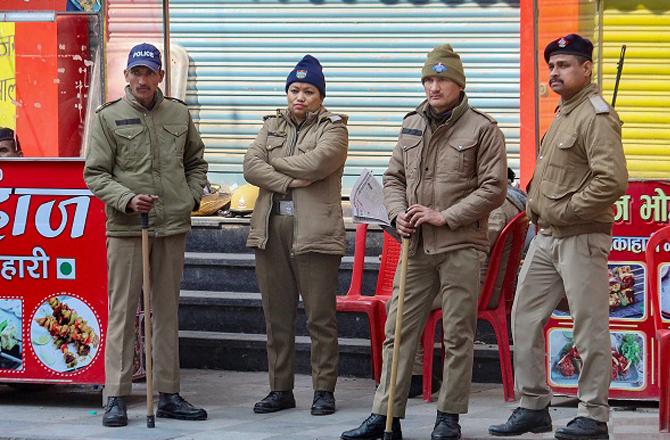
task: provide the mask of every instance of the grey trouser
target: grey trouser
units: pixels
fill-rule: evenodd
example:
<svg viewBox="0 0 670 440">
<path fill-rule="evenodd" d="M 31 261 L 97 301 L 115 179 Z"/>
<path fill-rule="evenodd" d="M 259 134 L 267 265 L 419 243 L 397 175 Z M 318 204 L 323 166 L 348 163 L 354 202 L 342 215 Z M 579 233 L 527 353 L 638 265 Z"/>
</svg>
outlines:
<svg viewBox="0 0 670 440">
<path fill-rule="evenodd" d="M 317 253 L 292 255 L 293 233 L 293 216 L 270 215 L 268 241 L 265 250 L 256 249 L 256 275 L 262 298 L 267 331 L 267 352 L 270 387 L 273 391 L 291 391 L 294 386 L 295 348 L 295 325 L 299 296 L 302 296 L 307 320 L 307 327 L 311 340 L 311 361 L 313 390 L 334 391 L 337 379 L 337 369 L 339 360 L 336 312 L 336 292 L 338 284 L 338 270 L 342 256 Z"/>
<path fill-rule="evenodd" d="M 133 361 L 135 341 L 135 319 L 142 288 L 142 253 L 140 237 L 123 238 L 117 237 L 107 237 L 108 275 L 108 291 L 109 297 L 107 334 L 105 350 L 105 370 L 106 378 L 104 396 L 125 396 L 130 394 L 133 369 Z M 180 383 L 179 375 L 178 309 L 180 286 L 184 263 L 185 233 L 167 237 L 150 239 L 151 297 L 153 312 L 152 326 L 153 332 L 154 387 L 158 392 L 171 393 L 179 392 Z"/>
<path fill-rule="evenodd" d="M 609 332 L 608 273 L 607 261 L 611 243 L 611 235 L 602 233 L 591 233 L 562 238 L 539 234 L 533 239 L 519 275 L 519 282 L 512 312 L 512 327 L 514 343 L 515 380 L 517 392 L 521 395 L 520 406 L 530 409 L 541 409 L 550 404 L 552 394 L 546 381 L 545 364 L 545 346 L 544 325 L 563 297 L 567 297 L 571 315 L 574 321 L 574 343 L 584 363 L 578 381 L 579 415 L 605 422 L 609 417 L 608 392 L 611 376 L 611 348 Z"/>
<path fill-rule="evenodd" d="M 473 362 L 473 344 L 476 327 L 480 269 L 480 252 L 472 248 L 460 249 L 435 255 L 426 255 L 419 245 L 417 253 L 408 260 L 407 279 L 398 366 L 398 372 L 393 413 L 395 417 L 404 417 L 415 354 L 427 317 L 431 310 L 435 296 L 441 296 L 442 302 L 444 342 L 446 353 L 443 372 L 443 381 L 439 394 L 437 408 L 441 411 L 451 413 L 467 413 Z M 399 269 L 395 276 L 393 293 L 385 329 L 386 337 L 383 346 L 383 363 L 381 380 L 374 397 L 372 413 L 386 415 L 389 390 L 400 275 Z"/>
</svg>

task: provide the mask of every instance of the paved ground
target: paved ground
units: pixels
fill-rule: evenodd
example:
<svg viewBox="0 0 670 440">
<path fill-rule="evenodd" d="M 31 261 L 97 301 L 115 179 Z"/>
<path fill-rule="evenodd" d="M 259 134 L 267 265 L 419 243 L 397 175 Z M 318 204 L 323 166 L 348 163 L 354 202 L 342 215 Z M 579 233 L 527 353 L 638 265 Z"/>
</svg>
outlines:
<svg viewBox="0 0 670 440">
<path fill-rule="evenodd" d="M 146 429 L 146 415 L 143 384 L 136 385 L 129 407 L 129 426 L 122 428 L 105 428 L 101 426 L 100 392 L 87 387 L 55 387 L 41 391 L 20 391 L 0 385 L 0 439 L 69 440 L 82 439 L 109 440 L 270 440 L 337 440 L 342 431 L 356 426 L 369 414 L 374 385 L 372 380 L 345 378 L 340 379 L 336 393 L 338 412 L 331 416 L 314 417 L 309 414 L 312 394 L 310 377 L 302 376 L 296 378 L 297 409 L 266 415 L 257 415 L 252 412 L 253 403 L 267 393 L 267 373 L 256 373 L 202 370 L 183 370 L 182 395 L 194 403 L 205 407 L 209 413 L 209 420 L 202 422 L 191 422 L 157 419 L 156 429 Z M 501 385 L 474 384 L 472 392 L 469 414 L 461 418 L 464 439 L 490 438 L 487 433 L 487 425 L 504 421 L 516 404 L 503 402 Z M 636 408 L 633 402 L 614 402 L 610 430 L 612 439 L 669 439 L 670 435 L 658 433 L 658 407 L 648 403 Z M 405 440 L 429 439 L 435 417 L 435 403 L 428 404 L 418 399 L 411 399 L 402 427 Z M 555 427 L 567 423 L 575 413 L 575 400 L 555 397 L 551 411 Z M 549 434 L 518 437 L 525 439 L 554 438 Z"/>
</svg>

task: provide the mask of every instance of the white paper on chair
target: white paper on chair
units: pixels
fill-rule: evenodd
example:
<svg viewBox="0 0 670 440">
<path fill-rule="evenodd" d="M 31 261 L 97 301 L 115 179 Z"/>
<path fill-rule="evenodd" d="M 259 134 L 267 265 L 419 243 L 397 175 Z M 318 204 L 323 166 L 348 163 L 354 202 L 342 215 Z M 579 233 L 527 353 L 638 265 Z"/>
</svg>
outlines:
<svg viewBox="0 0 670 440">
<path fill-rule="evenodd" d="M 381 184 L 368 169 L 363 169 L 353 186 L 350 199 L 352 207 L 352 214 L 354 223 L 359 223 L 376 224 L 384 226 L 390 226 L 387 212 L 383 202 L 383 188 Z"/>
</svg>

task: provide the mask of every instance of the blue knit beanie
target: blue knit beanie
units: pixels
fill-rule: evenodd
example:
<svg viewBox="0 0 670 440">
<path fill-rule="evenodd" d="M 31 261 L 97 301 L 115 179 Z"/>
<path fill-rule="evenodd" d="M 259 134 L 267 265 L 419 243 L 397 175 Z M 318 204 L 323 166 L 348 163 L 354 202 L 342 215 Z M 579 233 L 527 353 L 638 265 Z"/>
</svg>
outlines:
<svg viewBox="0 0 670 440">
<path fill-rule="evenodd" d="M 297 64 L 287 77 L 285 91 L 287 92 L 290 85 L 295 82 L 309 83 L 317 88 L 320 92 L 322 98 L 326 97 L 325 88 L 326 85 L 320 62 L 314 57 L 310 55 L 305 55 Z"/>
</svg>

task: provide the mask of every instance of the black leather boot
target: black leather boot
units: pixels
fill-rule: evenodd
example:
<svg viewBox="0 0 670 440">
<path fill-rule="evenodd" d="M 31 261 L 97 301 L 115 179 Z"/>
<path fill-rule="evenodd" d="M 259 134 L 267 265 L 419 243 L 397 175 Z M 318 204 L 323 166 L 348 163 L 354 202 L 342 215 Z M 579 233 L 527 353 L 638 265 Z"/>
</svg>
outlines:
<svg viewBox="0 0 670 440">
<path fill-rule="evenodd" d="M 517 407 L 510 416 L 506 423 L 499 425 L 491 425 L 489 428 L 489 434 L 496 436 L 515 436 L 530 432 L 533 433 L 539 433 L 550 432 L 552 429 L 552 421 L 547 408 L 539 410 L 534 410 Z"/>
<path fill-rule="evenodd" d="M 313 403 L 311 409 L 311 414 L 316 416 L 323 415 L 329 415 L 334 413 L 336 409 L 335 402 L 334 393 L 329 391 L 315 391 L 314 396 Z"/>
<path fill-rule="evenodd" d="M 160 393 L 158 406 L 156 416 L 163 418 L 170 418 L 174 419 L 195 421 L 207 419 L 207 413 L 204 409 L 195 407 L 184 399 L 177 393 Z"/>
<path fill-rule="evenodd" d="M 294 396 L 292 391 L 271 391 L 265 398 L 255 404 L 253 411 L 256 413 L 270 413 L 280 411 L 286 409 L 295 408 L 296 404 Z"/>
<path fill-rule="evenodd" d="M 108 398 L 102 424 L 106 427 L 120 427 L 125 426 L 128 424 L 126 403 L 123 397 L 110 396 Z"/>
<path fill-rule="evenodd" d="M 375 414 L 371 414 L 359 427 L 342 433 L 341 438 L 343 440 L 377 440 L 383 438 L 386 424 L 386 416 Z M 401 427 L 399 419 L 394 417 L 392 423 L 392 440 L 402 440 L 402 436 Z"/>
<path fill-rule="evenodd" d="M 431 435 L 431 440 L 459 440 L 461 437 L 461 429 L 459 423 L 459 415 L 457 414 L 445 413 L 438 410 L 434 429 Z"/>
<path fill-rule="evenodd" d="M 555 433 L 555 438 L 561 440 L 603 439 L 609 439 L 608 428 L 607 423 L 598 421 L 594 419 L 585 417 L 576 417 L 566 425 L 568 426 L 557 429 Z"/>
</svg>

